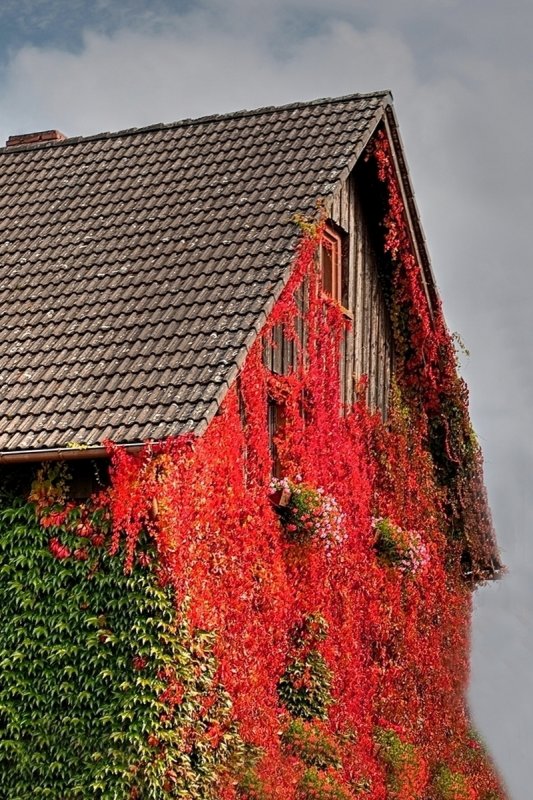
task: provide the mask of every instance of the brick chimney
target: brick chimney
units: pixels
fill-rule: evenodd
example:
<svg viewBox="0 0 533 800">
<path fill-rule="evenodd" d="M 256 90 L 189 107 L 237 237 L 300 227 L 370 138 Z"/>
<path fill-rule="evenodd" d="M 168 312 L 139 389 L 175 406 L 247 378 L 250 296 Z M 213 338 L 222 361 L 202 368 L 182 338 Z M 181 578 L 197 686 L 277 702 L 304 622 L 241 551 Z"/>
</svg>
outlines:
<svg viewBox="0 0 533 800">
<path fill-rule="evenodd" d="M 24 145 L 55 141 L 63 141 L 68 138 L 60 130 L 46 130 L 25 134 L 10 136 L 6 142 L 6 147 L 10 148 Z"/>
</svg>

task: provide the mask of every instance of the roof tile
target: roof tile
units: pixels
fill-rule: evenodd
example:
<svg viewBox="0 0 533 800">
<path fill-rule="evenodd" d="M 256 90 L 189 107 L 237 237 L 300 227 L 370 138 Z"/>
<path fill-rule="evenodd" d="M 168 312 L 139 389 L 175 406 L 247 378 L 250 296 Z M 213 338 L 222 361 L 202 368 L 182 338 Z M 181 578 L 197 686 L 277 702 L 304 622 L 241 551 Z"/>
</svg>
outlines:
<svg viewBox="0 0 533 800">
<path fill-rule="evenodd" d="M 341 171 L 367 141 L 391 97 L 384 92 L 227 115 L 46 144 L 0 149 L 0 452 L 64 447 L 71 440 L 97 444 L 108 438 L 124 444 L 192 431 L 215 411 L 220 388 L 233 374 L 271 298 L 277 297 L 286 280 L 298 233 L 291 219 L 294 212 L 315 214 L 317 199 L 330 194 Z"/>
</svg>

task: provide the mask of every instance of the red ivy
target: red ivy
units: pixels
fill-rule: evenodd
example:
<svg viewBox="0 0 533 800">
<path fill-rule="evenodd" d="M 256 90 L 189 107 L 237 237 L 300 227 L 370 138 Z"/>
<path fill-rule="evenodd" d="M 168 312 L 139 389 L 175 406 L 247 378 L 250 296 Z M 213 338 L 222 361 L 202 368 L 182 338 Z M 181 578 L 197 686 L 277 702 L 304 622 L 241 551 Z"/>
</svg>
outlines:
<svg viewBox="0 0 533 800">
<path fill-rule="evenodd" d="M 440 480 L 427 438 L 432 416 L 444 414 L 452 400 L 462 415 L 461 436 L 467 429 L 466 395 L 455 370 L 453 348 L 438 305 L 431 314 L 406 232 L 405 216 L 385 137 L 378 138 L 369 156 L 374 158 L 389 195 L 385 246 L 395 266 L 393 314 L 399 355 L 398 383 L 387 425 L 360 403 L 339 414 L 339 345 L 346 322 L 338 305 L 322 295 L 314 258 L 322 230 L 303 238 L 291 278 L 262 334 L 268 338 L 274 325 L 281 325 L 300 349 L 297 368 L 287 377 L 272 376 L 263 364 L 261 339 L 251 349 L 237 387 L 230 390 L 218 414 L 200 439 L 184 438 L 148 446 L 137 456 L 109 443 L 113 481 L 108 495 L 98 500 L 112 521 L 110 550 L 117 553 L 122 539 L 125 543 L 125 570 L 151 557 L 140 548 L 141 536 L 148 534 L 163 580 L 173 585 L 179 610 L 188 615 L 192 627 L 217 632 L 218 678 L 232 697 L 234 722 L 246 742 L 263 754 L 255 769 L 265 798 L 287 800 L 298 797 L 306 765 L 281 747 L 280 735 L 287 718 L 277 693 L 278 682 L 293 659 L 309 652 L 294 644 L 294 633 L 309 615 L 320 615 L 329 631 L 312 645 L 331 673 L 332 703 L 320 729 L 335 742 L 342 766 L 327 773 L 327 787 L 338 786 L 340 794 L 319 796 L 357 798 L 363 790 L 368 800 L 435 798 L 432 777 L 441 762 L 463 775 L 472 798 L 504 797 L 488 760 L 472 744 L 465 694 L 467 684 L 471 596 L 460 572 L 457 554 L 449 544 L 449 487 Z M 344 516 L 345 538 L 325 548 L 318 539 L 298 543 L 287 536 L 267 496 L 271 469 L 266 421 L 268 395 L 283 406 L 285 423 L 276 446 L 284 472 L 334 497 Z M 409 576 L 377 559 L 373 517 L 388 517 L 401 529 L 419 532 L 427 552 L 428 568 Z M 394 782 L 374 739 L 377 727 L 394 731 L 417 757 L 401 765 Z M 307 339 L 305 357 L 293 326 L 298 310 L 293 295 L 305 279 L 310 294 L 305 316 Z M 174 707 L 183 701 L 182 686 L 170 670 L 164 700 Z M 244 797 L 234 776 L 221 777 L 221 800 Z M 103 545 L 103 537 L 83 518 L 79 532 L 92 545 Z M 49 547 L 56 559 L 70 557 L 70 551 L 54 536 Z M 443 445 L 452 461 L 457 460 L 456 440 L 446 432 Z M 215 749 L 222 734 L 217 722 L 211 722 L 206 735 Z M 135 657 L 133 668 L 145 669 L 145 658 Z M 313 676 L 305 672 L 305 689 Z"/>
</svg>

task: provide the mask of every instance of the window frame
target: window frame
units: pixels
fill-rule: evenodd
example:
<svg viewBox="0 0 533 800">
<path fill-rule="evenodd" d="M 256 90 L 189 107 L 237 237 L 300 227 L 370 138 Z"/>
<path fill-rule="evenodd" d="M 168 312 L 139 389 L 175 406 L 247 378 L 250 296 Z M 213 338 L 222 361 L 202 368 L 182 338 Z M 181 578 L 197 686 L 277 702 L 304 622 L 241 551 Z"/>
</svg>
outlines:
<svg viewBox="0 0 533 800">
<path fill-rule="evenodd" d="M 333 230 L 331 226 L 325 226 L 320 243 L 319 260 L 322 285 L 322 291 L 329 296 L 338 301 L 342 306 L 342 242 L 340 234 Z M 331 268 L 331 280 L 326 280 L 325 273 L 326 263 Z M 331 288 L 326 287 L 330 282 Z"/>
<path fill-rule="evenodd" d="M 349 297 L 347 250 L 347 242 L 348 234 L 333 223 L 328 221 L 323 230 L 318 252 L 318 268 L 320 272 L 321 286 L 322 293 L 338 303 L 344 315 L 349 319 L 353 319 Z M 324 256 L 327 252 L 331 265 L 331 291 L 326 288 L 325 271 L 325 260 Z"/>
</svg>

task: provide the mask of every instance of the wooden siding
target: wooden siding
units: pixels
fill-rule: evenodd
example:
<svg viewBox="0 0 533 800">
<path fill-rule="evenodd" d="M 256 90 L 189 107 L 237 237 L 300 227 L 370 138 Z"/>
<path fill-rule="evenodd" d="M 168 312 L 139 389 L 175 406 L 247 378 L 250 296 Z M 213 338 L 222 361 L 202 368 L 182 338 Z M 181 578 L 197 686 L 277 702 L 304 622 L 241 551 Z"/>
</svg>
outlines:
<svg viewBox="0 0 533 800">
<path fill-rule="evenodd" d="M 365 189 L 355 171 L 345 182 L 330 209 L 330 219 L 345 233 L 348 300 L 344 302 L 352 324 L 345 336 L 341 374 L 343 378 L 343 402 L 349 404 L 354 401 L 357 387 L 364 376 L 368 379 L 366 399 L 370 407 L 386 416 L 394 362 L 390 320 L 382 284 L 382 272 L 378 259 L 376 241 L 369 228 L 367 204 L 365 200 Z"/>
<path fill-rule="evenodd" d="M 284 336 L 282 325 L 278 324 L 273 328 L 269 337 L 265 337 L 263 344 L 263 362 L 274 374 L 287 375 L 297 367 L 298 349 L 297 343 Z M 305 347 L 305 330 L 303 318 L 306 308 L 307 282 L 296 291 L 296 303 L 301 312 L 295 321 L 296 335 L 304 349 Z"/>
<path fill-rule="evenodd" d="M 370 190 L 363 177 L 356 169 L 345 182 L 330 209 L 330 219 L 342 242 L 342 305 L 350 322 L 341 345 L 341 403 L 346 407 L 354 402 L 363 377 L 367 379 L 365 398 L 370 408 L 379 411 L 386 417 L 394 360 L 390 320 L 383 286 L 384 262 L 380 263 L 378 253 L 384 251 L 379 241 L 379 228 L 375 220 L 375 209 L 370 201 Z M 293 341 L 288 340 L 283 334 L 282 325 L 274 326 L 270 339 L 264 342 L 263 356 L 265 365 L 275 374 L 286 375 L 296 367 L 298 349 Z M 305 332 L 302 317 L 295 320 L 297 334 L 305 349 Z M 298 290 L 297 301 L 303 312 L 307 296 L 307 286 Z"/>
</svg>

